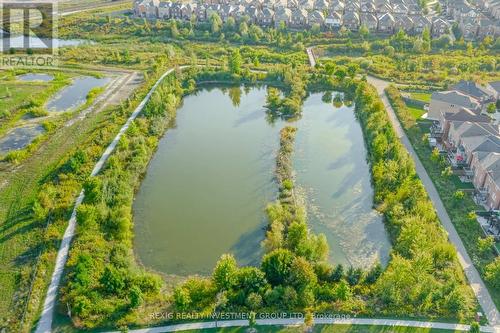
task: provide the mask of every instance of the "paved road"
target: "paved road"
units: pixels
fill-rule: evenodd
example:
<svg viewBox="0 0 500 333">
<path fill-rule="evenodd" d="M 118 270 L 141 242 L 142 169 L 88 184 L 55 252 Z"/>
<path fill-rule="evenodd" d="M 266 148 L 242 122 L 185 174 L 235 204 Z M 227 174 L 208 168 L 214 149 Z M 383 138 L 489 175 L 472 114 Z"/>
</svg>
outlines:
<svg viewBox="0 0 500 333">
<path fill-rule="evenodd" d="M 396 116 L 395 112 L 389 102 L 385 94 L 384 89 L 391 83 L 369 76 L 367 81 L 375 87 L 388 113 L 391 122 L 399 138 L 408 151 L 415 164 L 417 173 L 424 185 L 430 198 L 433 203 L 442 224 L 448 233 L 450 242 L 454 245 L 457 251 L 459 260 L 463 268 L 471 286 L 484 312 L 489 323 L 494 326 L 500 331 L 500 315 L 486 287 L 467 252 L 446 210 L 434 185 L 418 157 Z"/>
<path fill-rule="evenodd" d="M 76 212 L 78 207 L 82 202 L 84 198 L 84 193 L 82 189 L 76 201 L 66 230 L 65 231 L 57 256 L 54 270 L 44 303 L 42 313 L 38 324 L 35 333 L 50 333 L 52 325 L 57 293 L 61 279 L 68 257 L 70 245 L 75 233 L 76 221 Z M 127 120 L 111 143 L 106 149 L 92 171 L 91 176 L 97 175 L 101 170 L 107 160 L 116 147 L 120 139 L 125 132 L 142 110 L 162 80 L 175 69 L 168 69 L 157 81 L 145 97 Z"/>
<path fill-rule="evenodd" d="M 411 327 L 433 329 L 441 329 L 457 331 L 469 331 L 470 325 L 455 324 L 434 322 L 425 322 L 405 320 L 377 319 L 368 319 L 356 318 L 344 319 L 322 318 L 315 318 L 315 324 L 334 325 L 370 325 L 396 327 Z M 178 324 L 147 328 L 142 329 L 128 330 L 128 332 L 135 333 L 153 333 L 174 332 L 179 331 L 229 327 L 243 327 L 248 326 L 248 320 L 232 320 L 230 321 L 219 321 Z M 294 319 L 289 318 L 285 319 L 257 319 L 256 324 L 262 326 L 297 326 L 303 324 L 303 319 Z M 493 328 L 489 327 L 481 327 L 481 332 L 495 332 Z M 120 333 L 116 331 L 108 333 Z"/>
</svg>

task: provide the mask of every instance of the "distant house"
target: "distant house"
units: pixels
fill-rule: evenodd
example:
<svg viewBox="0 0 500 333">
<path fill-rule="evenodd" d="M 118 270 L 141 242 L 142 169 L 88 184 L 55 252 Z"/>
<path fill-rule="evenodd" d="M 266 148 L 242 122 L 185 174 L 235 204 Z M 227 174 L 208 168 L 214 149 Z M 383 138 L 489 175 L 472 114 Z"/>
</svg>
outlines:
<svg viewBox="0 0 500 333">
<path fill-rule="evenodd" d="M 360 12 L 363 13 L 376 13 L 376 7 L 374 3 L 372 2 L 364 2 L 366 3 L 362 3 L 360 7 Z"/>
<path fill-rule="evenodd" d="M 324 11 L 328 10 L 329 4 L 327 0 L 316 0 L 314 3 L 314 9 L 317 10 Z"/>
<path fill-rule="evenodd" d="M 413 30 L 414 23 L 410 16 L 406 15 L 394 15 L 395 22 L 394 25 L 394 31 L 397 31 L 402 30 L 408 33 L 412 32 Z"/>
<path fill-rule="evenodd" d="M 451 30 L 451 24 L 445 20 L 441 18 L 436 18 L 432 23 L 431 34 L 433 38 L 438 38 L 444 35 L 449 34 L 450 34 Z"/>
<path fill-rule="evenodd" d="M 459 23 L 459 27 L 463 34 L 464 39 L 468 40 L 472 40 L 476 38 L 478 31 L 478 26 L 479 24 L 475 17 L 464 17 L 460 19 Z"/>
<path fill-rule="evenodd" d="M 343 25 L 348 29 L 352 31 L 355 31 L 359 29 L 360 25 L 360 18 L 358 13 L 354 11 L 347 11 L 344 13 L 343 20 Z"/>
<path fill-rule="evenodd" d="M 339 13 L 343 13 L 344 11 L 345 6 L 344 2 L 343 2 L 339 0 L 331 0 L 329 6 L 330 11 L 334 11 Z"/>
<path fill-rule="evenodd" d="M 274 21 L 274 18 L 275 14 L 273 10 L 269 8 L 265 7 L 262 9 L 262 13 L 261 20 L 260 19 L 259 23 L 264 26 L 269 26 L 273 25 Z"/>
<path fill-rule="evenodd" d="M 318 10 L 313 10 L 308 13 L 308 17 L 307 19 L 309 26 L 311 26 L 315 24 L 317 24 L 321 27 L 324 26 L 325 22 L 325 18 L 322 12 Z"/>
<path fill-rule="evenodd" d="M 431 96 L 431 101 L 429 106 L 428 119 L 434 120 L 438 120 L 442 117 L 441 114 L 450 113 L 455 113 L 459 111 L 464 108 L 466 108 L 478 114 L 481 110 L 481 105 L 477 100 L 470 96 L 464 94 L 457 91 L 446 91 L 442 92 L 434 92 Z"/>
<path fill-rule="evenodd" d="M 291 9 L 281 7 L 276 10 L 274 19 L 275 27 L 279 27 L 282 22 L 286 25 L 284 26 L 289 26 L 291 21 L 292 13 Z"/>
<path fill-rule="evenodd" d="M 376 31 L 378 26 L 378 21 L 376 15 L 372 13 L 361 13 L 360 18 L 361 25 L 365 25 L 370 31 Z"/>
<path fill-rule="evenodd" d="M 329 15 L 325 18 L 325 25 L 326 27 L 331 29 L 336 28 L 340 28 L 342 24 L 342 16 L 339 12 L 331 11 Z"/>
<path fill-rule="evenodd" d="M 395 20 L 393 15 L 389 13 L 386 13 L 381 15 L 378 19 L 378 31 L 386 33 L 390 33 L 394 32 L 395 26 Z"/>
<path fill-rule="evenodd" d="M 426 17 L 422 15 L 414 15 L 416 16 L 412 16 L 413 24 L 413 33 L 419 35 L 423 33 L 423 32 L 426 28 L 430 30 L 432 24 L 430 20 Z"/>
<path fill-rule="evenodd" d="M 297 8 L 298 9 L 293 10 L 291 16 L 290 26 L 297 28 L 302 28 L 307 26 L 307 20 L 308 14 L 306 10 Z"/>
</svg>

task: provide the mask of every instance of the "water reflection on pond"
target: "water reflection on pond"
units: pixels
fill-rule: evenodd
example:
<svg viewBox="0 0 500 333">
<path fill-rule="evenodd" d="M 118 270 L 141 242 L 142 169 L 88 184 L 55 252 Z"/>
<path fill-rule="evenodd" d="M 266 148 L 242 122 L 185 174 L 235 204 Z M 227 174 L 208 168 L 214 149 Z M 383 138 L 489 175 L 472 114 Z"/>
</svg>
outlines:
<svg viewBox="0 0 500 333">
<path fill-rule="evenodd" d="M 45 132 L 43 125 L 28 125 L 14 129 L 6 134 L 4 137 L 0 138 L 0 155 L 3 155 L 15 150 L 19 150 L 24 148 L 30 144 L 35 138 Z"/>
<path fill-rule="evenodd" d="M 66 111 L 77 108 L 78 106 L 82 105 L 86 102 L 88 93 L 94 88 L 103 87 L 112 79 L 106 77 L 104 78 L 97 78 L 89 76 L 75 77 L 72 83 L 68 86 L 64 88 L 54 97 L 47 103 L 46 107 L 48 111 L 53 111 L 57 112 Z"/>
<path fill-rule="evenodd" d="M 276 184 L 272 181 L 280 129 L 287 124 L 281 120 L 270 123 L 264 109 L 266 88 L 201 89 L 196 95 L 188 96 L 177 114 L 176 127 L 168 131 L 161 141 L 134 202 L 135 248 L 139 258 L 145 265 L 162 272 L 181 275 L 210 273 L 216 261 L 222 253 L 233 252 L 241 265 L 258 264 L 262 254 L 260 243 L 264 236 L 266 223 L 264 209 L 267 203 L 276 197 Z M 314 231 L 325 233 L 330 243 L 332 262 L 365 266 L 377 259 L 387 261 L 389 243 L 380 216 L 372 210 L 372 190 L 361 129 L 353 113 L 352 107 L 334 107 L 331 102 L 322 102 L 322 94 L 312 94 L 305 102 L 301 119 L 292 123 L 298 127 L 294 165 L 297 172 L 297 184 L 306 197 L 310 222 Z"/>
<path fill-rule="evenodd" d="M 17 76 L 17 79 L 21 81 L 32 82 L 40 81 L 47 82 L 54 80 L 54 76 L 48 74 L 38 73 L 28 73 L 21 75 Z"/>
</svg>

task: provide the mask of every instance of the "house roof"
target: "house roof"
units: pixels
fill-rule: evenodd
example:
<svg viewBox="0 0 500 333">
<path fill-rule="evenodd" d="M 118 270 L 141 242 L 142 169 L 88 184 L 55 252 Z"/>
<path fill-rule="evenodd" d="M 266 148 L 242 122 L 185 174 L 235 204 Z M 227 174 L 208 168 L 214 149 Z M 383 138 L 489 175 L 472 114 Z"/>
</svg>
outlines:
<svg viewBox="0 0 500 333">
<path fill-rule="evenodd" d="M 500 153 L 494 152 L 489 153 L 483 152 L 478 153 L 478 158 L 480 162 L 483 167 L 488 173 L 492 178 L 498 187 L 500 188 Z"/>
<path fill-rule="evenodd" d="M 494 91 L 495 89 L 495 92 L 500 93 L 500 81 L 493 81 L 495 82 L 490 82 L 489 85 Z"/>
<path fill-rule="evenodd" d="M 490 91 L 485 87 L 484 87 L 473 81 L 469 81 L 463 80 L 456 84 L 451 87 L 452 90 L 455 90 L 467 95 L 471 96 L 477 99 L 486 98 L 492 96 L 492 92 Z"/>
<path fill-rule="evenodd" d="M 462 108 L 457 112 L 448 112 L 444 114 L 444 116 L 445 120 L 452 121 L 472 122 L 479 123 L 489 123 L 491 122 L 491 118 L 487 115 L 483 114 L 478 114 L 466 108 Z"/>
<path fill-rule="evenodd" d="M 475 152 L 475 151 L 490 152 L 500 153 L 500 137 L 492 135 L 487 136 L 477 136 L 465 137 L 461 138 L 462 145 L 467 147 L 470 151 Z"/>
<path fill-rule="evenodd" d="M 477 123 L 468 121 L 464 122 L 460 121 L 453 121 L 449 127 L 454 131 L 461 137 L 475 136 L 484 135 L 486 136 L 491 135 L 499 135 L 499 131 L 498 127 L 487 123 Z"/>
<path fill-rule="evenodd" d="M 449 90 L 451 91 L 438 92 L 434 92 L 431 97 L 431 103 L 433 99 L 434 100 L 440 101 L 465 107 L 474 110 L 480 107 L 480 106 L 477 100 L 456 90 Z"/>
</svg>

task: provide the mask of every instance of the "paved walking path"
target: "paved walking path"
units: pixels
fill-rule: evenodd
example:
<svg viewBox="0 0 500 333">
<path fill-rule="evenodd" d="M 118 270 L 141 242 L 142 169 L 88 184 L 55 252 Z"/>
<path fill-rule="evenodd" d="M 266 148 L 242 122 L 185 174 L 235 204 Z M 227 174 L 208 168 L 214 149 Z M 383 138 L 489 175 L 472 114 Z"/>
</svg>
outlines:
<svg viewBox="0 0 500 333">
<path fill-rule="evenodd" d="M 410 327 L 432 329 L 442 329 L 456 331 L 468 331 L 471 327 L 468 325 L 447 323 L 414 321 L 408 320 L 374 319 L 351 318 L 347 319 L 321 318 L 316 318 L 314 321 L 315 325 L 323 324 L 324 325 L 364 325 L 396 327 Z M 190 323 L 161 326 L 148 328 L 127 330 L 131 333 L 159 333 L 191 330 L 210 329 L 232 327 L 244 327 L 249 326 L 248 320 L 230 320 L 226 321 L 218 321 Z M 304 323 L 304 319 L 298 319 L 289 318 L 285 319 L 257 319 L 256 322 L 259 326 L 298 326 Z M 494 328 L 488 327 L 481 327 L 481 332 L 495 332 Z M 118 331 L 107 333 L 119 333 Z"/>
<path fill-rule="evenodd" d="M 418 176 L 422 181 L 442 223 L 448 234 L 450 242 L 454 245 L 457 251 L 458 257 L 476 297 L 484 312 L 489 323 L 494 326 L 500 331 L 500 315 L 486 287 L 467 252 L 446 210 L 434 185 L 427 172 L 419 159 L 403 129 L 384 91 L 389 84 L 389 82 L 368 76 L 368 82 L 375 87 L 388 113 L 391 122 L 399 138 L 408 151 L 414 162 Z"/>
<path fill-rule="evenodd" d="M 77 208 L 82 202 L 84 198 L 84 192 L 82 189 L 76 201 L 66 230 L 65 231 L 57 256 L 54 270 L 44 303 L 42 313 L 36 329 L 35 333 L 50 333 L 52 325 L 57 293 L 61 279 L 68 257 L 70 245 L 75 233 Z M 158 86 L 165 77 L 172 73 L 174 69 L 172 68 L 165 72 L 157 81 L 145 97 L 127 120 L 111 143 L 106 149 L 94 168 L 91 173 L 91 177 L 96 176 L 101 170 L 107 160 L 116 147 L 120 139 L 131 124 L 143 109 Z"/>
</svg>

